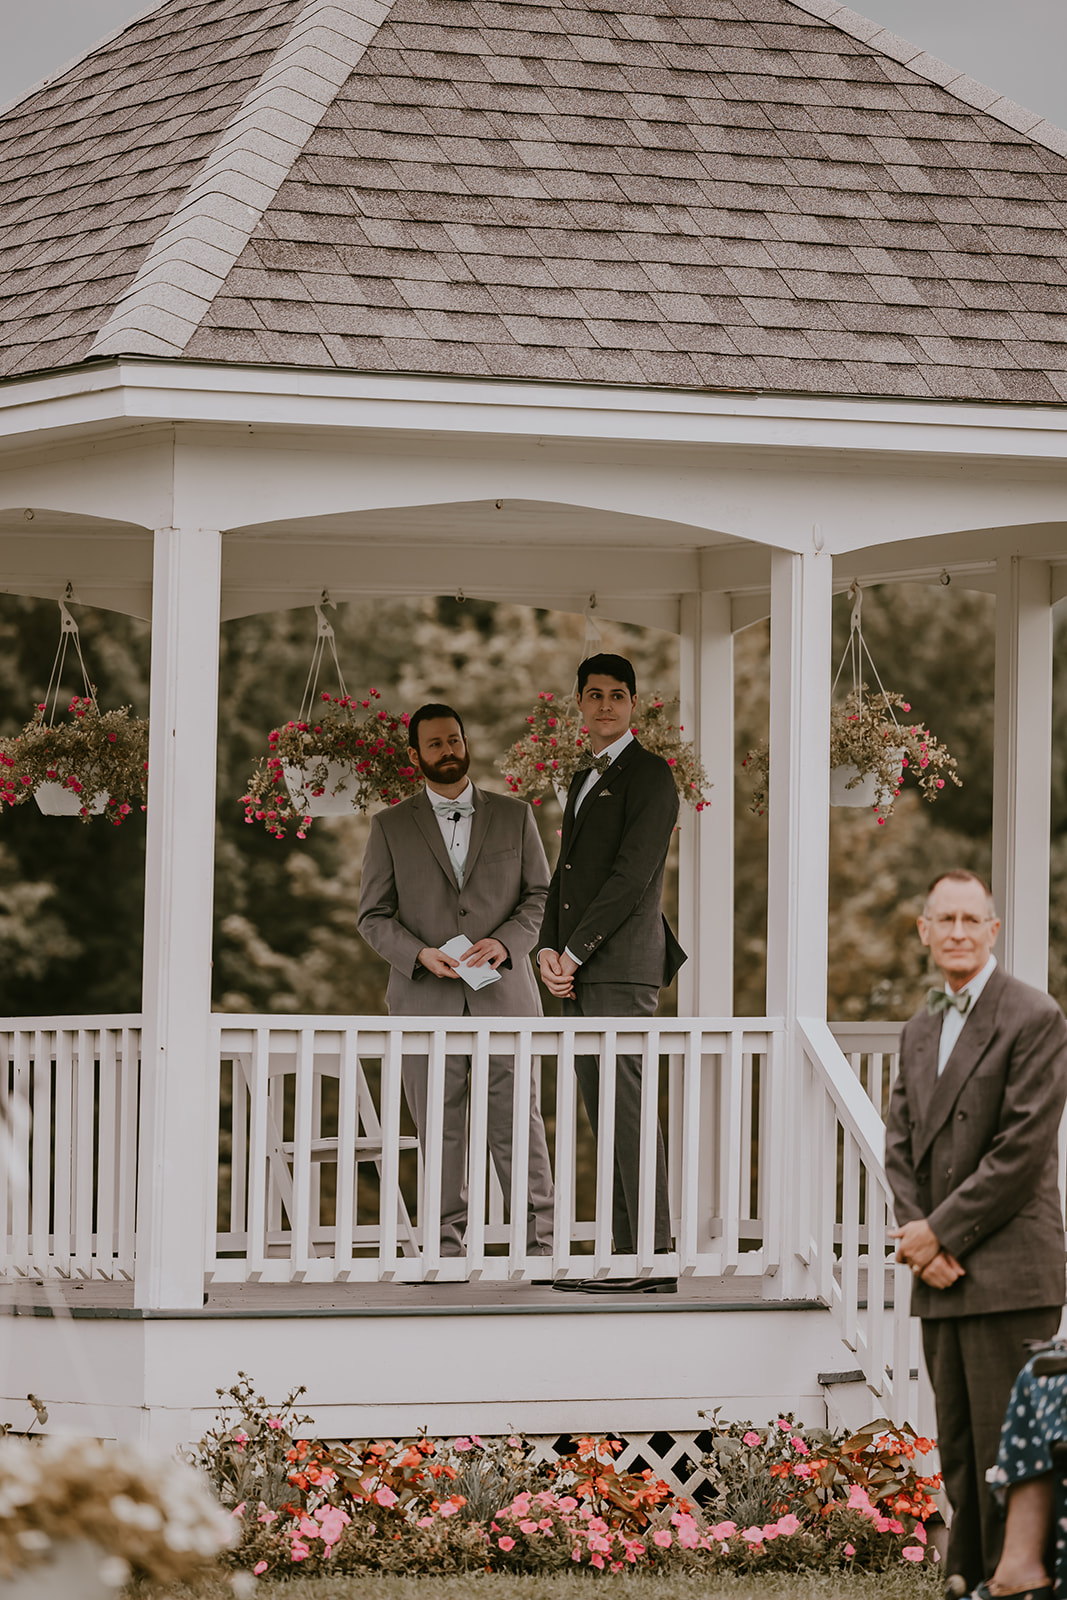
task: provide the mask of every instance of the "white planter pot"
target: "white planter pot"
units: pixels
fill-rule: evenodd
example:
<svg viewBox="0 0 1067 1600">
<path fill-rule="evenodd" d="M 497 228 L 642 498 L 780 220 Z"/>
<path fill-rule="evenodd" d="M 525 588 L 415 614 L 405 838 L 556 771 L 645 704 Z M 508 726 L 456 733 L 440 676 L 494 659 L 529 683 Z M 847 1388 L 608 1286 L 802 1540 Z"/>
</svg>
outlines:
<svg viewBox="0 0 1067 1600">
<path fill-rule="evenodd" d="M 100 1575 L 101 1566 L 108 1560 L 105 1553 L 96 1545 L 84 1540 L 68 1540 L 59 1546 L 51 1557 L 19 1571 L 9 1579 L 0 1579 L 0 1600 L 114 1600 L 120 1585 L 108 1584 Z"/>
<path fill-rule="evenodd" d="M 890 787 L 880 790 L 878 776 L 874 773 L 867 773 L 850 787 L 852 780 L 858 778 L 858 768 L 854 765 L 843 765 L 830 768 L 830 805 L 836 806 L 873 808 L 878 805 L 888 805 L 894 797 L 894 791 L 898 786 L 905 750 L 901 748 L 894 752 L 899 758 L 901 763 L 896 780 Z"/>
<path fill-rule="evenodd" d="M 87 806 L 89 814 L 93 816 L 102 814 L 107 804 L 108 795 L 104 792 L 90 793 L 84 787 L 80 795 L 58 782 L 46 782 L 39 785 L 34 792 L 34 798 L 40 811 L 46 815 L 80 816 L 83 805 Z"/>
<path fill-rule="evenodd" d="M 321 763 L 313 763 L 304 769 L 284 762 L 283 771 L 287 787 L 294 804 L 306 815 L 323 817 L 352 815 L 355 809 L 353 802 L 358 792 L 357 778 L 349 762 L 326 762 L 327 780 L 322 793 L 317 795 L 312 793 L 306 779 Z"/>
</svg>

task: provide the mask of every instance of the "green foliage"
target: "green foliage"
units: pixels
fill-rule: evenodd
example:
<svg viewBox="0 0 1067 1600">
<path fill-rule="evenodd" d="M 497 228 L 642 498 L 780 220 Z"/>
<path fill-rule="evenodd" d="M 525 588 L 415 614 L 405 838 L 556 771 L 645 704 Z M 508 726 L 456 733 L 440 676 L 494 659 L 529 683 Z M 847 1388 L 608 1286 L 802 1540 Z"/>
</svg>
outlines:
<svg viewBox="0 0 1067 1600">
<path fill-rule="evenodd" d="M 92 821 L 94 800 L 103 806 L 102 816 L 117 827 L 130 816 L 145 809 L 148 765 L 148 721 L 131 716 L 129 705 L 102 713 L 95 698 L 74 696 L 68 710 L 69 719 L 51 723 L 46 720 L 46 705 L 41 702 L 18 736 L 0 739 L 0 802 L 15 806 L 27 803 L 45 785 L 59 786 L 78 798 L 83 822 Z"/>
</svg>

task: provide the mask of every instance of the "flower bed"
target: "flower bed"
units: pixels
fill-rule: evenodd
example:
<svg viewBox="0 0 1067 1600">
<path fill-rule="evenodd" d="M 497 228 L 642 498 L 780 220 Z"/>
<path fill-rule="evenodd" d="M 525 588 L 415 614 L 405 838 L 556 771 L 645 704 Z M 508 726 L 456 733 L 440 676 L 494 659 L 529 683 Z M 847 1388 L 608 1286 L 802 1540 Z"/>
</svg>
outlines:
<svg viewBox="0 0 1067 1600">
<path fill-rule="evenodd" d="M 772 1570 L 881 1571 L 937 1560 L 924 1530 L 939 1480 L 919 1474 L 914 1460 L 933 1445 L 884 1421 L 846 1439 L 798 1426 L 785 1416 L 762 1428 L 708 1421 L 713 1445 L 704 1460 L 706 1492 L 698 1503 L 678 1495 L 651 1471 L 619 1472 L 614 1463 L 620 1440 L 583 1438 L 556 1461 L 537 1462 L 530 1442 L 518 1433 L 499 1439 L 379 1441 L 363 1445 L 331 1445 L 298 1436 L 310 1423 L 293 1410 L 300 1391 L 272 1412 L 244 1375 L 224 1396 L 232 1402 L 194 1454 L 240 1529 L 227 1561 L 262 1578 L 329 1573 L 564 1572 Z"/>
</svg>

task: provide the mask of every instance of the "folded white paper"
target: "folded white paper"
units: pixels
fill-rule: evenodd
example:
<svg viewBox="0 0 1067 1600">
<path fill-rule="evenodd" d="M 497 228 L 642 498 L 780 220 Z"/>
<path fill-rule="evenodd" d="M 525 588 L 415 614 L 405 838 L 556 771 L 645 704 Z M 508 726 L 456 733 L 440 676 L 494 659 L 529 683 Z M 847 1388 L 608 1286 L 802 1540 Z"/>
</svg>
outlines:
<svg viewBox="0 0 1067 1600">
<path fill-rule="evenodd" d="M 446 943 L 440 946 L 441 952 L 458 960 L 457 974 L 473 989 L 478 990 L 499 980 L 499 973 L 488 964 L 473 968 L 465 964 L 461 958 L 472 946 L 472 941 L 463 934 L 457 934 Z"/>
</svg>

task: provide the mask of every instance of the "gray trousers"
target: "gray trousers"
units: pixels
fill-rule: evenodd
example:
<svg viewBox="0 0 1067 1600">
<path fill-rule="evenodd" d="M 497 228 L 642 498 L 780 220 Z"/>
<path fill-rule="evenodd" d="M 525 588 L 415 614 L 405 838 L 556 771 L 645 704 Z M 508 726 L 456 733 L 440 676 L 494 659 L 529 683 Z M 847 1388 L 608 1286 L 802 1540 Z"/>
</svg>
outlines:
<svg viewBox="0 0 1067 1600">
<path fill-rule="evenodd" d="M 639 1185 L 642 1057 L 620 1054 L 616 1059 L 616 1087 L 614 1137 L 613 1232 L 615 1250 L 622 1255 L 636 1251 Z M 655 1015 L 658 1002 L 659 986 L 622 983 L 583 983 L 578 975 L 574 984 L 574 998 L 563 999 L 564 1017 L 638 1017 Z M 662 1133 L 657 1117 L 654 1246 L 657 1251 L 670 1251 L 671 1239 L 666 1163 Z M 597 1134 L 599 1109 L 599 1059 L 593 1056 L 576 1056 L 575 1073 L 593 1132 Z"/>
<path fill-rule="evenodd" d="M 924 1355 L 935 1398 L 939 1449 L 945 1489 L 953 1511 L 944 1576 L 960 1573 L 971 1590 L 991 1575 L 999 1560 L 1004 1530 L 1003 1516 L 986 1482 L 985 1472 L 996 1464 L 1002 1427 L 1015 1378 L 1030 1356 L 1026 1341 L 1052 1339 L 1060 1323 L 1060 1306 L 964 1316 L 921 1319 Z"/>
<path fill-rule="evenodd" d="M 461 1256 L 468 1211 L 467 1162 L 470 1056 L 449 1054 L 445 1059 L 440 1239 L 442 1256 Z M 553 1248 L 554 1190 L 546 1137 L 535 1086 L 531 1080 L 527 1201 L 527 1252 L 548 1256 Z M 511 1199 L 514 1061 L 510 1056 L 490 1055 L 488 1079 L 487 1143 L 507 1208 Z M 425 1130 L 427 1121 L 428 1061 L 426 1056 L 402 1056 L 402 1083 L 425 1157 Z"/>
</svg>

